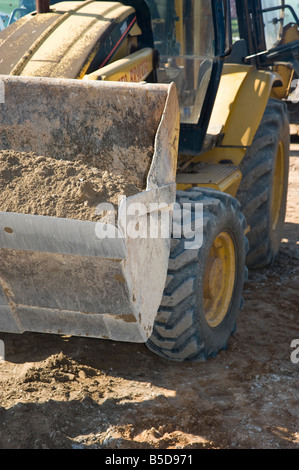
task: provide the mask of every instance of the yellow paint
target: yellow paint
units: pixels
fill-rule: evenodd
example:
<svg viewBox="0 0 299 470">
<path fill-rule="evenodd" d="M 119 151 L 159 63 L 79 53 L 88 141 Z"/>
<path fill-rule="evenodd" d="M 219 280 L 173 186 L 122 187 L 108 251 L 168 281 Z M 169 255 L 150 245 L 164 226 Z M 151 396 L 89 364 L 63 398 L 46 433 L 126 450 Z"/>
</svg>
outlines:
<svg viewBox="0 0 299 470">
<path fill-rule="evenodd" d="M 287 25 L 284 29 L 283 36 L 281 42 L 281 44 L 288 44 L 294 41 L 295 41 L 299 40 L 299 30 L 297 24 L 289 24 L 291 25 Z"/>
<path fill-rule="evenodd" d="M 107 80 L 112 81 L 135 82 L 139 82 L 145 80 L 152 71 L 153 69 L 153 50 L 149 48 L 145 48 L 130 55 L 122 59 L 116 61 L 88 75 L 83 76 L 85 80 Z"/>
<path fill-rule="evenodd" d="M 196 160 L 212 163 L 218 163 L 223 160 L 229 160 L 235 165 L 239 165 L 246 152 L 246 148 L 250 146 L 260 123 L 271 92 L 273 83 L 276 77 L 272 72 L 257 70 L 254 66 L 250 66 L 234 64 L 225 64 L 210 122 L 210 127 L 221 127 L 224 134 L 224 138 L 221 145 L 199 156 Z"/>
<path fill-rule="evenodd" d="M 198 173 L 191 173 L 177 174 L 177 190 L 185 190 L 194 187 L 212 188 L 229 194 L 235 196 L 236 194 L 242 179 L 242 175 L 239 169 L 235 167 L 231 167 L 231 171 L 226 175 L 222 178 L 217 177 L 214 170 L 220 165 L 211 165 L 210 168 L 211 171 L 207 173 L 205 170 L 204 176 L 199 169 Z M 225 165 L 221 165 L 221 167 L 225 167 Z M 230 170 L 230 167 L 226 168 Z"/>
<path fill-rule="evenodd" d="M 120 23 L 135 12 L 134 8 L 125 6 L 118 2 L 109 2 L 87 1 L 82 3 L 79 9 L 74 8 L 75 2 L 64 2 L 60 4 L 59 11 L 62 15 L 50 29 L 45 31 L 43 40 L 38 39 L 32 46 L 30 60 L 27 59 L 13 69 L 12 75 L 53 77 L 69 78 L 69 67 L 71 63 L 82 60 L 82 51 L 87 51 L 92 46 L 88 56 L 85 57 L 77 77 L 72 77 L 81 79 L 87 71 L 98 51 L 99 45 L 112 20 Z M 52 32 L 55 27 L 55 34 Z M 64 21 L 60 20 L 64 17 Z M 66 11 L 65 15 L 62 14 Z"/>
<path fill-rule="evenodd" d="M 277 228 L 277 224 L 278 224 L 281 211 L 281 206 L 283 198 L 285 169 L 285 158 L 283 142 L 280 141 L 277 152 L 274 171 L 273 186 L 271 193 L 272 193 L 271 212 L 271 219 L 272 229 L 274 232 Z"/>
<path fill-rule="evenodd" d="M 236 274 L 236 260 L 234 243 L 230 233 L 223 231 L 215 239 L 209 252 L 209 256 L 205 267 L 204 282 L 204 308 L 206 321 L 211 328 L 216 328 L 221 324 L 228 312 L 234 290 Z"/>
<path fill-rule="evenodd" d="M 176 22 L 176 38 L 181 47 L 180 50 L 180 54 L 184 54 L 185 53 L 184 46 L 184 35 L 183 14 L 183 7 L 182 0 L 175 0 L 175 7 L 176 15 L 178 20 Z"/>
<path fill-rule="evenodd" d="M 294 73 L 294 70 L 286 65 L 280 64 L 278 65 L 273 66 L 273 70 L 280 78 L 282 82 L 282 86 L 280 87 L 275 87 L 272 89 L 271 98 L 277 99 L 281 100 L 286 98 L 289 94 L 290 88 Z"/>
</svg>

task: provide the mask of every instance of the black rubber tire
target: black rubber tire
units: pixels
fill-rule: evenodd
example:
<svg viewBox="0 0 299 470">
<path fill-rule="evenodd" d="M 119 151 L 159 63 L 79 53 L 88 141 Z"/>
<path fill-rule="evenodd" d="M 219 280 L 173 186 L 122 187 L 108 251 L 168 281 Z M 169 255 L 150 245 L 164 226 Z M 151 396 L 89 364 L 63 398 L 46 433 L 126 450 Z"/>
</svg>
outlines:
<svg viewBox="0 0 299 470">
<path fill-rule="evenodd" d="M 226 194 L 213 190 L 196 188 L 185 191 L 180 191 L 177 195 L 177 202 L 181 205 L 186 202 L 199 203 L 203 203 L 203 243 L 201 248 L 192 250 L 185 248 L 186 238 L 173 239 L 169 262 L 168 278 L 160 308 L 156 318 L 152 334 L 146 345 L 152 351 L 165 358 L 178 361 L 188 360 L 197 361 L 216 356 L 219 350 L 227 348 L 229 338 L 236 328 L 236 321 L 237 315 L 243 303 L 242 295 L 243 285 L 247 272 L 245 265 L 245 259 L 248 243 L 244 233 L 246 226 L 246 221 L 240 210 L 240 206 L 237 200 Z M 204 311 L 204 296 L 203 289 L 205 268 L 210 250 L 215 238 L 223 231 L 227 231 L 233 240 L 236 259 L 235 266 L 236 272 L 235 281 L 229 307 L 223 320 L 217 327 L 212 328 L 207 321 Z"/>
<path fill-rule="evenodd" d="M 299 125 L 299 108 L 298 103 L 288 102 L 290 101 L 286 102 L 288 110 L 290 120 L 290 124 L 293 124 L 297 126 Z"/>
<path fill-rule="evenodd" d="M 290 135 L 288 113 L 285 103 L 270 98 L 258 130 L 251 146 L 247 151 L 240 167 L 243 176 L 236 198 L 241 202 L 241 209 L 246 218 L 250 230 L 248 234 L 249 250 L 246 260 L 247 265 L 251 270 L 271 265 L 275 262 L 278 253 L 283 231 L 285 217 L 288 185 Z M 271 217 L 272 198 L 274 193 L 273 186 L 276 156 L 281 141 L 284 151 L 284 172 L 281 204 L 279 212 L 278 221 L 274 229 Z"/>
</svg>

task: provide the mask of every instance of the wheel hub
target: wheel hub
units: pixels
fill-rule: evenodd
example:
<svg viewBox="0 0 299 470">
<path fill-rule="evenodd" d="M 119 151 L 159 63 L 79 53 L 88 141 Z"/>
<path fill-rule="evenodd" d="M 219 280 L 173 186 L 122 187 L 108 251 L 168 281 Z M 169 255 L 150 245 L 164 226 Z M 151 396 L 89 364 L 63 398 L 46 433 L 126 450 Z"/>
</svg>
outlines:
<svg viewBox="0 0 299 470">
<path fill-rule="evenodd" d="M 284 169 L 285 164 L 284 163 L 285 157 L 284 153 L 283 142 L 280 140 L 277 152 L 274 170 L 273 184 L 272 191 L 271 217 L 272 225 L 272 230 L 275 231 L 277 227 L 279 220 L 280 216 L 283 197 L 283 193 Z"/>
<path fill-rule="evenodd" d="M 228 232 L 221 232 L 215 239 L 213 244 L 210 249 L 209 255 L 206 266 L 204 278 L 204 301 L 205 317 L 208 323 L 212 327 L 217 327 L 223 320 L 229 308 L 234 289 L 236 265 L 235 250 L 233 239 Z"/>
</svg>

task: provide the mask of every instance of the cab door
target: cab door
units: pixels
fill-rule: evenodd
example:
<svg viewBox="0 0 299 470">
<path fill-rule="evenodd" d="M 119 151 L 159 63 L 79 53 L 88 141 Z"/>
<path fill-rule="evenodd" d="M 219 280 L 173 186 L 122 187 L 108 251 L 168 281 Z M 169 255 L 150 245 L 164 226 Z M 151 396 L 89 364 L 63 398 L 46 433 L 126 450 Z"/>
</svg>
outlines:
<svg viewBox="0 0 299 470">
<path fill-rule="evenodd" d="M 201 152 L 220 81 L 226 49 L 225 26 L 225 5 L 227 0 L 146 0 L 151 13 L 154 42 L 154 46 L 159 54 L 159 65 L 157 71 L 157 81 L 161 83 L 175 82 L 179 100 L 181 121 L 180 132 L 180 154 L 197 155 Z"/>
<path fill-rule="evenodd" d="M 262 67 L 275 65 L 284 63 L 292 66 L 295 72 L 299 74 L 299 29 L 298 8 L 297 1 L 279 0 L 244 0 L 248 6 L 248 10 L 250 21 L 248 21 L 248 26 L 253 32 L 255 39 L 255 50 L 251 50 L 251 55 L 247 57 L 246 61 L 255 60 L 257 65 Z"/>
</svg>

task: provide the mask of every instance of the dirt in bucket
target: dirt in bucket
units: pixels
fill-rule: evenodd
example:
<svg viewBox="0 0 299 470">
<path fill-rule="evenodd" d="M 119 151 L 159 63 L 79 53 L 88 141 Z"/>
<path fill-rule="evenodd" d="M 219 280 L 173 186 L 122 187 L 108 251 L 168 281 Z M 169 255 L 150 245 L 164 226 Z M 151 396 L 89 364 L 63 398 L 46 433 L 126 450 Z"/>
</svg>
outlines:
<svg viewBox="0 0 299 470">
<path fill-rule="evenodd" d="M 99 220 L 100 215 L 96 214 L 96 209 L 99 204 L 104 202 L 112 203 L 117 208 L 118 196 L 131 196 L 145 189 L 146 185 L 145 174 L 138 173 L 133 175 L 129 172 L 117 170 L 113 172 L 107 170 L 103 164 L 101 168 L 92 165 L 79 157 L 76 161 L 64 160 L 41 156 L 34 153 L 20 152 L 9 150 L 0 150 L 0 210 L 7 212 L 15 212 L 29 214 L 94 221 Z"/>
</svg>

